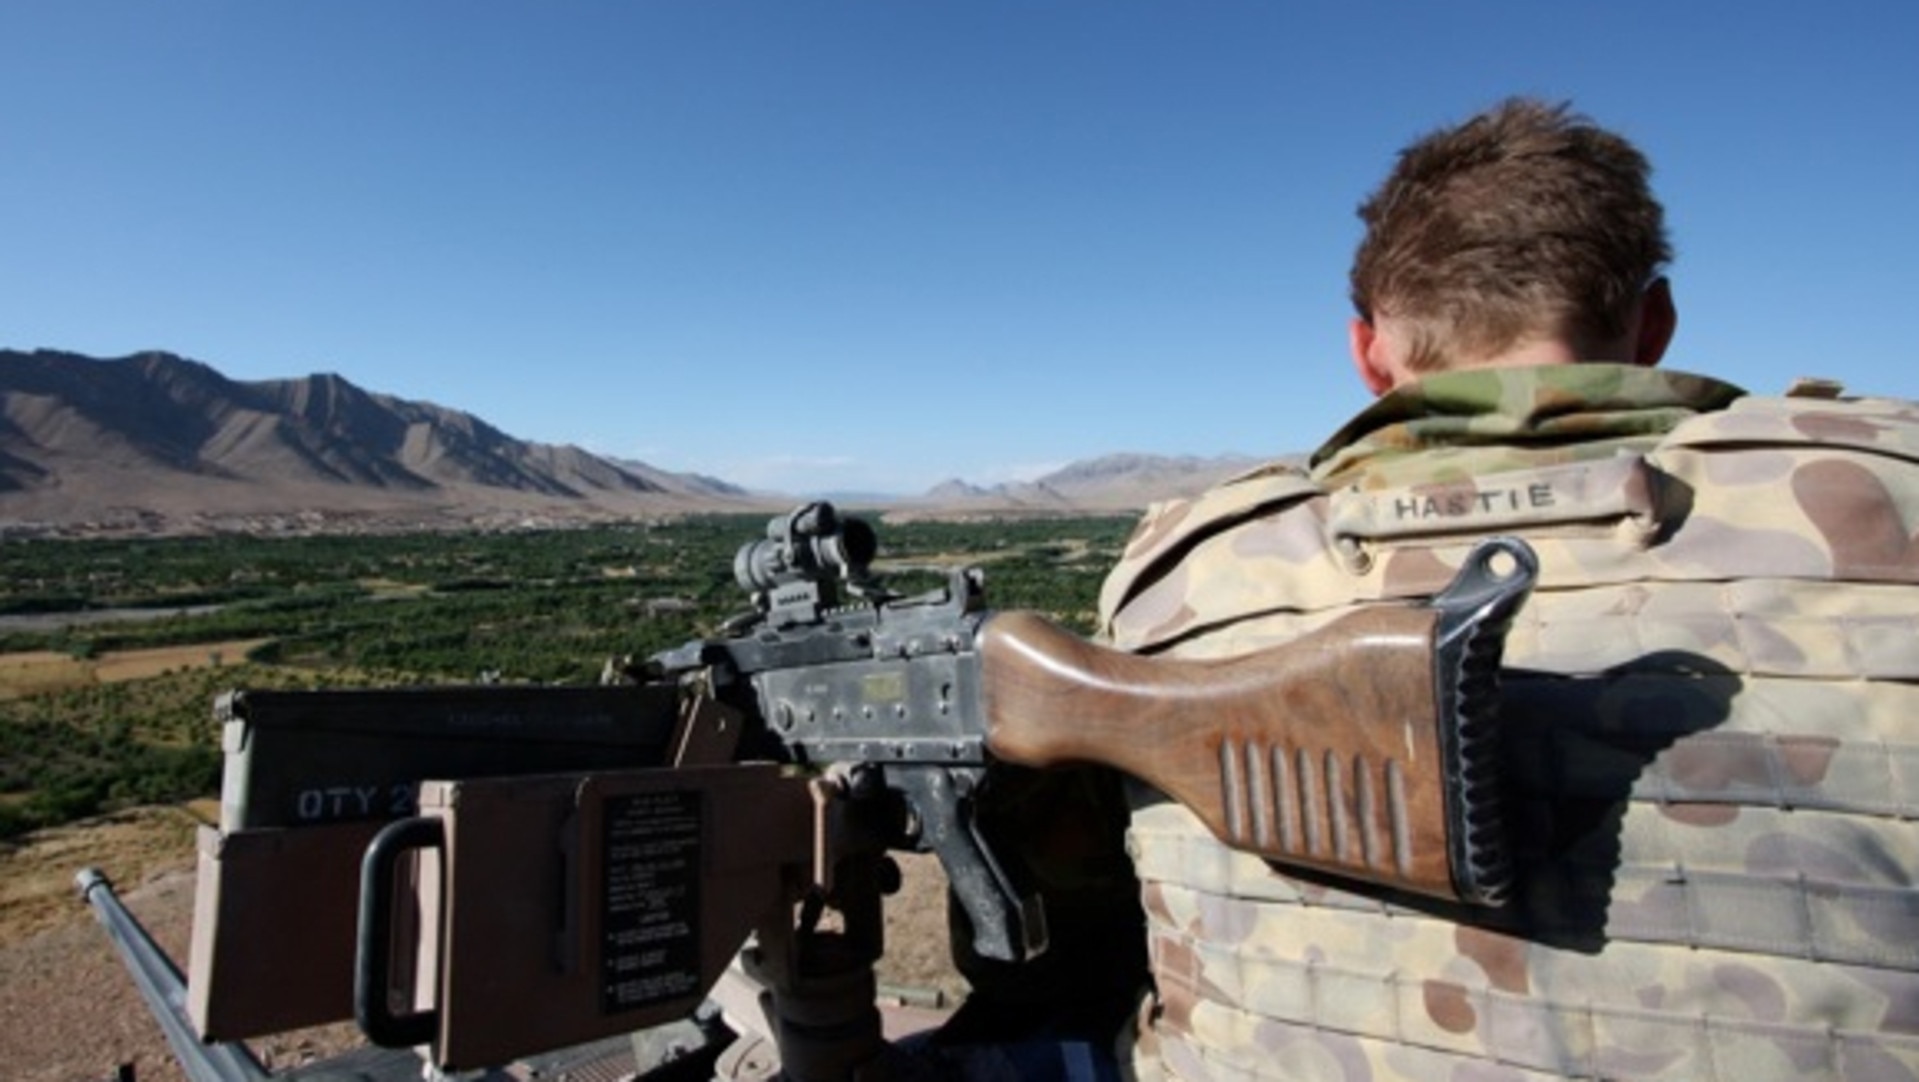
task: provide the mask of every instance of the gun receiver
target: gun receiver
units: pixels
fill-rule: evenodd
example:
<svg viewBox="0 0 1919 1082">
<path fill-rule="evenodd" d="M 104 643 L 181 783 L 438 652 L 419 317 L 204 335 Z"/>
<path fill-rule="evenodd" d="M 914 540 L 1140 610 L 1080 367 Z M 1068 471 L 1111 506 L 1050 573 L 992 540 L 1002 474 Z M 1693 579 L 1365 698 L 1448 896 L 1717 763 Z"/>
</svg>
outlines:
<svg viewBox="0 0 1919 1082">
<path fill-rule="evenodd" d="M 836 608 L 838 580 L 873 599 L 864 557 L 876 547 L 863 523 L 839 520 L 829 504 L 811 504 L 771 524 L 768 541 L 747 545 L 736 562 L 742 584 L 754 591 L 761 615 L 740 620 L 732 637 L 695 643 L 653 659 L 657 671 L 700 674 L 725 689 L 751 688 L 738 705 L 763 719 L 776 756 L 799 762 L 860 764 L 905 797 L 923 831 L 917 841 L 938 852 L 984 957 L 1017 960 L 1044 948 L 1043 915 L 974 830 L 971 798 L 993 760 L 1038 767 L 1073 762 L 1107 765 L 1149 782 L 1193 810 L 1224 842 L 1265 857 L 1443 898 L 1495 905 L 1504 899 L 1512 875 L 1498 810 L 1497 674 L 1506 628 L 1536 576 L 1536 559 L 1524 542 L 1499 537 L 1477 545 L 1448 589 L 1427 605 L 1362 610 L 1299 640 L 1220 662 L 1144 658 L 1098 647 L 1028 612 L 988 613 L 977 572 L 954 572 L 944 592 Z"/>
</svg>

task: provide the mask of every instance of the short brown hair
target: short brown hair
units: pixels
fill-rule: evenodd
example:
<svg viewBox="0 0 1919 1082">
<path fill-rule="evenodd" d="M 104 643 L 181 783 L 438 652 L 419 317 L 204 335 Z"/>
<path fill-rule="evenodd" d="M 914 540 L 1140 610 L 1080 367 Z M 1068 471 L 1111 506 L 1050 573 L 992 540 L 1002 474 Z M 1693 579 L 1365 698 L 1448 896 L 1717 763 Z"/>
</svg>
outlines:
<svg viewBox="0 0 1919 1082">
<path fill-rule="evenodd" d="M 1351 270 L 1351 298 L 1361 318 L 1391 317 L 1411 330 L 1410 369 L 1424 372 L 1447 367 L 1454 358 L 1491 356 L 1533 335 L 1562 335 L 1577 341 L 1610 339 L 1622 334 L 1633 304 L 1671 258 L 1661 206 L 1649 190 L 1650 163 L 1631 143 L 1572 111 L 1570 106 L 1514 97 L 1460 125 L 1427 135 L 1401 152 L 1394 170 L 1357 211 L 1367 228 Z"/>
</svg>

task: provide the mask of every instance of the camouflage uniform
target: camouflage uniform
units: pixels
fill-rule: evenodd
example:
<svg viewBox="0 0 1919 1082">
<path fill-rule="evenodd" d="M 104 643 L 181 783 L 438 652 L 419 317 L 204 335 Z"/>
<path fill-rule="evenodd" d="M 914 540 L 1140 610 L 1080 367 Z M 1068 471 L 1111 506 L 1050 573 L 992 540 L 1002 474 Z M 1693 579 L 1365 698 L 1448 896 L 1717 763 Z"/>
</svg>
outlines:
<svg viewBox="0 0 1919 1082">
<path fill-rule="evenodd" d="M 1475 910 L 1301 880 L 1219 844 L 1183 808 L 1142 795 L 1127 839 L 1141 880 L 1157 995 L 1136 1056 L 1142 1074 L 1184 1078 L 1365 1079 L 1919 1079 L 1919 410 L 1910 402 L 1759 396 L 1701 377 L 1603 364 L 1471 371 L 1437 376 L 1385 396 L 1317 453 L 1308 472 L 1270 467 L 1149 512 L 1101 596 L 1106 631 L 1122 648 L 1221 657 L 1296 636 L 1357 605 L 1426 596 L 1444 585 L 1473 538 L 1503 531 L 1527 536 L 1541 555 L 1540 583 L 1508 640 L 1506 696 L 1520 890 L 1506 910 Z"/>
</svg>

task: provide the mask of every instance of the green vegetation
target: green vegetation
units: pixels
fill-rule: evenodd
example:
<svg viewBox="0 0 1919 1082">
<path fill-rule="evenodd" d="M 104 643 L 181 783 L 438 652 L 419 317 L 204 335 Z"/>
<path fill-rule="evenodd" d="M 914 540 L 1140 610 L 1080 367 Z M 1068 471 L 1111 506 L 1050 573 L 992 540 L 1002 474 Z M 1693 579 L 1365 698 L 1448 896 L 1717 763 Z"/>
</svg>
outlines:
<svg viewBox="0 0 1919 1082">
<path fill-rule="evenodd" d="M 211 702 L 219 690 L 240 684 L 261 687 L 309 686 L 314 677 L 287 670 L 245 666 L 164 674 L 147 680 L 85 686 L 0 703 L 0 838 L 130 805 L 178 801 L 217 794 L 221 768 L 219 735 L 211 721 Z"/>
<path fill-rule="evenodd" d="M 0 542 L 0 655 L 42 650 L 87 663 L 118 651 L 268 640 L 247 659 L 116 683 L 85 682 L 56 690 L 0 688 L 0 838 L 126 805 L 212 796 L 218 789 L 219 737 L 210 716 L 213 696 L 227 687 L 465 682 L 483 678 L 540 683 L 591 683 L 609 656 L 649 654 L 709 632 L 748 604 L 731 571 L 738 546 L 765 535 L 764 516 L 711 516 L 663 524 L 541 532 L 265 539 L 237 538 Z M 1098 587 L 1133 524 L 1126 518 L 882 525 L 879 565 L 895 589 L 914 593 L 941 585 L 944 568 L 981 565 L 993 607 L 1035 609 L 1083 633 L 1091 631 Z"/>
</svg>

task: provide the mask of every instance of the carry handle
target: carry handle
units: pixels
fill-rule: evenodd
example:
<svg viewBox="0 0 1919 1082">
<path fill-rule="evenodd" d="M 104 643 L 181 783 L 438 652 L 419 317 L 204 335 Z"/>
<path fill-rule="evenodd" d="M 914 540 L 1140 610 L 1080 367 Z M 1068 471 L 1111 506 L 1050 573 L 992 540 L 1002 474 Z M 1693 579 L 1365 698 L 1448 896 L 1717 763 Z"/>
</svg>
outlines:
<svg viewBox="0 0 1919 1082">
<path fill-rule="evenodd" d="M 391 1008 L 393 901 L 399 859 L 406 854 L 427 849 L 445 850 L 445 832 L 438 818 L 417 817 L 395 821 L 380 831 L 369 843 L 362 862 L 355 964 L 354 999 L 355 1018 L 368 1040 L 377 1047 L 408 1048 L 432 1042 L 439 1032 L 438 1010 L 394 1014 Z"/>
</svg>

